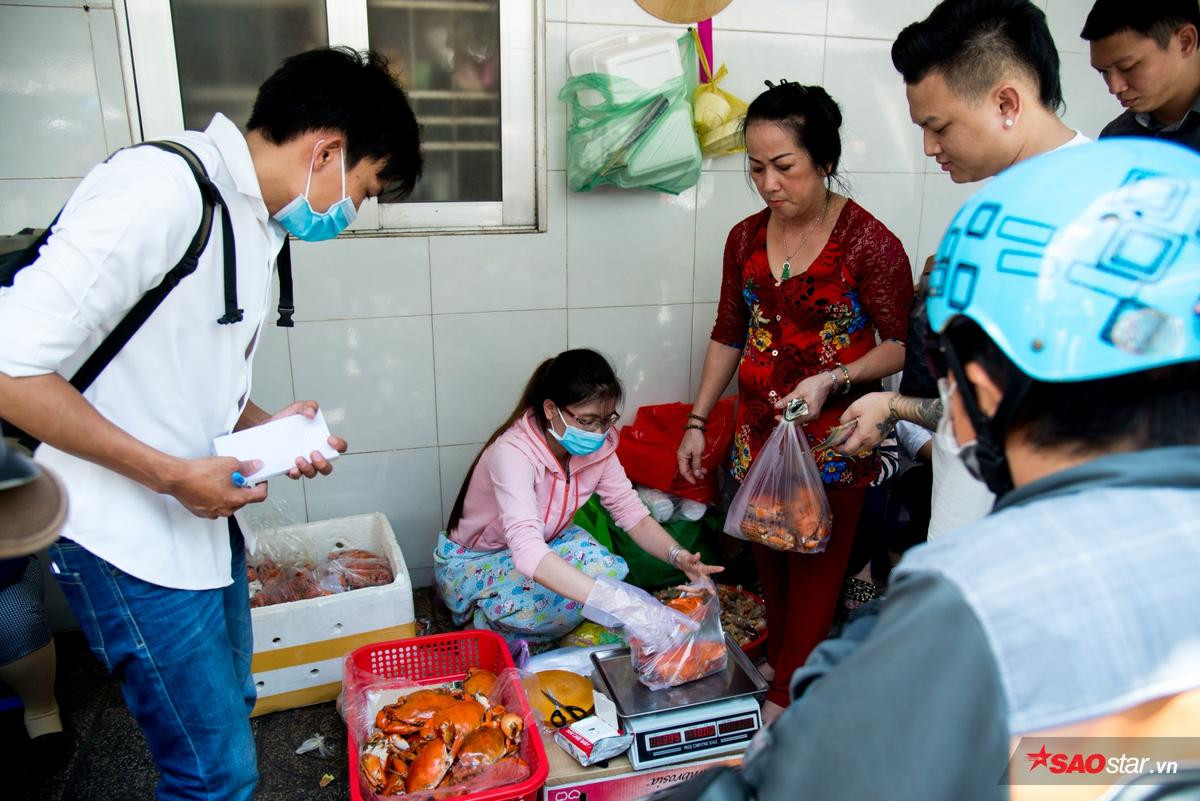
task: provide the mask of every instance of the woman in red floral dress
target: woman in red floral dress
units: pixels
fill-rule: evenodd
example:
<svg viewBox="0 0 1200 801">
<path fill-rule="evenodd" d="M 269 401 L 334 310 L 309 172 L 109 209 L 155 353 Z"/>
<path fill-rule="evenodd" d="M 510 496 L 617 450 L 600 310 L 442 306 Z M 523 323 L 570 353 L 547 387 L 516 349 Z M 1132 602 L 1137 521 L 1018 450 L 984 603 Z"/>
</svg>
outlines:
<svg viewBox="0 0 1200 801">
<path fill-rule="evenodd" d="M 831 190 L 840 156 L 840 110 L 824 89 L 784 82 L 759 95 L 746 112 L 745 134 L 751 178 L 768 207 L 733 226 L 725 246 L 721 296 L 697 395 L 678 453 L 680 474 L 693 481 L 704 476 L 698 460 L 704 445 L 704 420 L 737 370 L 739 390 L 731 469 L 732 477 L 740 483 L 790 399 L 804 398 L 810 411 L 800 420 L 811 447 L 823 442 L 853 399 L 880 388 L 880 379 L 901 369 L 912 288 L 911 266 L 898 238 L 857 203 Z M 765 596 L 769 635 L 765 675 L 771 682 L 763 717 L 769 722 L 789 703 L 789 678 L 829 631 L 867 486 L 879 475 L 878 452 L 848 455 L 828 447 L 814 452 L 833 513 L 833 531 L 826 551 L 819 554 L 786 553 L 751 545 Z"/>
</svg>

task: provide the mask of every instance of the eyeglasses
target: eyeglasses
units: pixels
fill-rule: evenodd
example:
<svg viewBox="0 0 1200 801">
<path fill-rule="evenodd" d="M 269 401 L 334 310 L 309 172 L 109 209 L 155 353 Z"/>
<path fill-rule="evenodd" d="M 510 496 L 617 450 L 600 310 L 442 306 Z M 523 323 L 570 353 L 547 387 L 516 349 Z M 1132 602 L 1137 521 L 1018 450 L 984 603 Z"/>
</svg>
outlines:
<svg viewBox="0 0 1200 801">
<path fill-rule="evenodd" d="M 565 407 L 560 408 L 576 424 L 581 428 L 587 431 L 596 432 L 607 432 L 619 420 L 620 416 L 619 412 L 614 412 L 606 417 L 602 418 L 590 416 L 578 416 Z"/>
</svg>

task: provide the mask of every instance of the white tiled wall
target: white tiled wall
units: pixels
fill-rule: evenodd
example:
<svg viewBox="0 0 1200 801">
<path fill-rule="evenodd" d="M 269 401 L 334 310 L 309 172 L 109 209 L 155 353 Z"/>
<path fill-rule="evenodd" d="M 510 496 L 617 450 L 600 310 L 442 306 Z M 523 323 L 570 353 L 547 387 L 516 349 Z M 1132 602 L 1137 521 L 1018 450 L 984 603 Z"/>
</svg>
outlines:
<svg viewBox="0 0 1200 801">
<path fill-rule="evenodd" d="M 661 24 L 629 0 L 546 0 L 549 216 L 545 234 L 348 239 L 296 247 L 297 323 L 293 330 L 267 330 L 256 360 L 254 397 L 267 408 L 310 397 L 320 400 L 332 425 L 351 442 L 332 477 L 272 487 L 275 515 L 294 521 L 377 510 L 387 513 L 418 584 L 430 580 L 432 542 L 482 441 L 510 410 L 537 361 L 568 346 L 592 345 L 610 356 L 628 388 L 627 417 L 641 404 L 686 399 L 695 391 L 718 295 L 723 242 L 730 225 L 760 207 L 738 156 L 707 163 L 699 185 L 677 197 L 645 192 L 605 190 L 570 195 L 564 181 L 566 108 L 556 100 L 570 49 L 617 30 Z M 901 80 L 890 65 L 889 44 L 901 27 L 925 15 L 936 0 L 736 0 L 714 20 L 715 59 L 730 69 L 724 88 L 750 100 L 769 77 L 824 84 L 844 108 L 844 169 L 854 197 L 896 231 L 916 264 L 932 252 L 954 208 L 971 192 L 931 169 L 908 117 Z M 89 166 L 130 139 L 112 3 L 38 0 L 0 5 L 0 232 L 46 222 Z M 1090 67 L 1078 32 L 1092 0 L 1041 0 L 1062 53 L 1067 122 L 1091 135 L 1119 111 Z"/>
</svg>

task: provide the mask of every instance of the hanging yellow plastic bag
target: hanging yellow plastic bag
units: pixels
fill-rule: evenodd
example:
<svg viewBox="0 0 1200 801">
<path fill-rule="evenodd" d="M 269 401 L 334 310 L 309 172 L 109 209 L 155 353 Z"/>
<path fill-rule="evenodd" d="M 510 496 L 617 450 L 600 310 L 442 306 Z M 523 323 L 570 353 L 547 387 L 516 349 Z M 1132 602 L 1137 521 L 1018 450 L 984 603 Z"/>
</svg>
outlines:
<svg viewBox="0 0 1200 801">
<path fill-rule="evenodd" d="M 718 86 L 728 73 L 724 63 L 714 76 L 695 29 L 691 28 L 701 66 L 708 81 L 697 86 L 693 94 L 692 101 L 694 124 L 700 143 L 702 156 L 708 159 L 743 152 L 745 148 L 741 127 L 749 104 Z"/>
</svg>

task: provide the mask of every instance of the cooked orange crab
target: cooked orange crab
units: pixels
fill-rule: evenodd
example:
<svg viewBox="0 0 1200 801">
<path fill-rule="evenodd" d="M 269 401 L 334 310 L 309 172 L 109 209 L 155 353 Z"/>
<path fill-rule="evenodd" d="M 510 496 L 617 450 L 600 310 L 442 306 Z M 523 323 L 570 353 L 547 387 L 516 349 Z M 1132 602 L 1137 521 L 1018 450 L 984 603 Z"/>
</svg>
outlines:
<svg viewBox="0 0 1200 801">
<path fill-rule="evenodd" d="M 489 696 L 493 689 L 497 677 L 493 672 L 482 668 L 473 667 L 468 669 L 468 673 L 463 683 L 463 693 L 469 698 L 473 698 L 485 707 L 490 705 Z"/>
<path fill-rule="evenodd" d="M 375 724 L 378 729 L 386 733 L 406 735 L 420 731 L 435 715 L 462 700 L 461 694 L 453 693 L 443 690 L 418 690 L 381 709 L 376 717 Z"/>
</svg>

